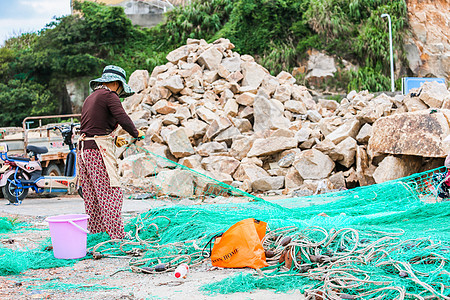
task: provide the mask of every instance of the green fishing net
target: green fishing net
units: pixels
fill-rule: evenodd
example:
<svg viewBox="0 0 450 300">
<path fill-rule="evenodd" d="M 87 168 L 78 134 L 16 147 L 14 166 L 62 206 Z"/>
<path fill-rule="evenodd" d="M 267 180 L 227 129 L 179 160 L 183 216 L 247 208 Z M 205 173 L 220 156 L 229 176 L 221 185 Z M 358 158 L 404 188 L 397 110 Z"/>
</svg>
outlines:
<svg viewBox="0 0 450 300">
<path fill-rule="evenodd" d="M 447 169 L 439 168 L 385 183 L 332 193 L 305 197 L 266 201 L 218 181 L 209 176 L 172 162 L 147 150 L 136 147 L 126 157 L 134 157 L 121 172 L 141 173 L 143 168 L 149 172 L 143 180 L 130 180 L 127 187 L 135 193 L 146 193 L 157 199 L 168 198 L 176 200 L 187 198 L 201 205 L 177 205 L 153 209 L 134 218 L 126 224 L 125 229 L 134 238 L 125 241 L 109 240 L 107 234 L 89 235 L 88 246 L 95 258 L 129 256 L 129 271 L 148 273 L 155 273 L 173 270 L 179 263 L 187 263 L 194 266 L 205 261 L 204 254 L 210 251 L 204 247 L 217 234 L 225 231 L 236 222 L 249 218 L 254 218 L 268 223 L 268 232 L 262 243 L 266 250 L 274 253 L 273 258 L 268 257 L 269 267 L 250 274 L 239 274 L 219 282 L 210 283 L 202 288 L 207 293 L 229 293 L 250 291 L 256 289 L 268 289 L 284 292 L 299 290 L 311 297 L 316 296 L 331 299 L 354 299 L 358 294 L 360 299 L 427 299 L 431 297 L 444 298 L 450 294 L 450 287 L 448 262 L 450 258 L 450 202 L 443 201 L 438 196 L 443 188 L 442 176 Z M 40 249 L 22 253 L 9 253 L 4 248 L 0 248 L 0 275 L 18 273 L 32 267 L 55 267 L 59 262 L 50 259 L 51 253 Z M 209 199 L 219 197 L 226 204 L 205 204 Z M 287 244 L 282 241 L 285 237 L 291 238 Z M 39 255 L 46 264 L 39 264 Z M 170 172 L 178 176 L 166 176 Z"/>
</svg>

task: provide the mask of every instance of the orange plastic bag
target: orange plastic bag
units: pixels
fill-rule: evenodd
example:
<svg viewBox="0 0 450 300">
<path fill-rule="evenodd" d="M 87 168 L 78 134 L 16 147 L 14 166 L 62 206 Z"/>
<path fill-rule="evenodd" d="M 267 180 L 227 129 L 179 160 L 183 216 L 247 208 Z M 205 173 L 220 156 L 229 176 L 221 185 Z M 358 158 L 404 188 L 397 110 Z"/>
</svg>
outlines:
<svg viewBox="0 0 450 300">
<path fill-rule="evenodd" d="M 228 268 L 237 268 L 250 267 L 256 269 L 268 266 L 266 260 L 265 253 L 261 241 L 265 235 L 267 222 L 265 222 L 250 218 L 241 221 L 235 224 L 219 237 L 216 238 L 211 254 L 211 260 L 213 266 Z"/>
</svg>

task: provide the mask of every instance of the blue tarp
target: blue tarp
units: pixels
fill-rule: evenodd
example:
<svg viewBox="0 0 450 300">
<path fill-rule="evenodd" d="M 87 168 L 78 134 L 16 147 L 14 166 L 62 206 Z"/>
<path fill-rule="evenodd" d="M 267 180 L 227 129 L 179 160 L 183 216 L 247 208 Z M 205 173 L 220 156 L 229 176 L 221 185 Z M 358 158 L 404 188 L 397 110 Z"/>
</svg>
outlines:
<svg viewBox="0 0 450 300">
<path fill-rule="evenodd" d="M 416 88 L 420 88 L 421 86 L 424 82 L 437 81 L 437 82 L 445 84 L 445 79 L 441 78 L 431 78 L 411 77 L 405 77 L 403 78 L 402 79 L 402 91 L 404 95 L 409 94 L 410 90 Z"/>
</svg>

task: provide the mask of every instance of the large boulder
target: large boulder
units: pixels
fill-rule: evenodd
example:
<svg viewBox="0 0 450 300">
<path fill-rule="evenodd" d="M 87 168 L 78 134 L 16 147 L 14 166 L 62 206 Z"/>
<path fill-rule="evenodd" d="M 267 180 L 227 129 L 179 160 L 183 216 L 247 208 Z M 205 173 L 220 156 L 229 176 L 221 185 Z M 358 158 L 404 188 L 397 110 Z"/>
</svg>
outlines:
<svg viewBox="0 0 450 300">
<path fill-rule="evenodd" d="M 450 117 L 450 110 L 442 110 L 438 112 L 425 110 L 421 111 L 397 114 L 378 119 L 373 125 L 371 138 L 369 140 L 369 150 L 373 152 L 392 154 L 414 155 L 428 157 L 444 157 L 450 152 L 450 143 L 443 142 L 443 139 L 449 135 L 450 130 L 448 121 Z"/>
<path fill-rule="evenodd" d="M 187 170 L 182 170 L 177 169 L 173 170 L 163 170 L 159 172 L 154 181 L 154 183 L 159 189 L 159 193 L 170 196 L 179 197 L 190 197 L 194 195 L 195 189 L 195 179 L 193 173 Z"/>
<path fill-rule="evenodd" d="M 408 156 L 398 157 L 392 156 L 388 156 L 383 159 L 373 174 L 373 179 L 374 177 L 376 183 L 381 183 L 386 181 L 393 180 L 411 175 L 412 174 L 419 172 L 421 165 L 422 161 L 420 157 Z"/>
<path fill-rule="evenodd" d="M 279 102 L 281 104 L 281 108 L 276 102 L 277 100 L 268 99 L 268 96 L 263 92 L 259 92 L 255 100 L 253 105 L 254 111 L 254 128 L 255 132 L 259 131 L 263 131 L 267 129 L 289 128 L 290 122 L 283 114 L 283 105 Z"/>
<path fill-rule="evenodd" d="M 251 183 L 255 181 L 260 178 L 269 176 L 269 174 L 262 168 L 257 166 L 257 165 L 250 163 L 241 163 L 233 175 L 233 179 L 240 181 L 249 180 Z"/>
<path fill-rule="evenodd" d="M 202 165 L 204 168 L 206 170 L 213 173 L 215 172 L 228 174 L 230 175 L 234 173 L 240 164 L 240 162 L 236 159 L 232 157 L 223 155 L 213 155 L 215 156 L 210 156 L 202 159 Z"/>
<path fill-rule="evenodd" d="M 195 153 L 193 148 L 188 138 L 184 129 L 185 128 L 179 128 L 177 129 L 172 131 L 167 134 L 167 143 L 169 147 L 170 152 L 177 158 L 179 158 L 189 156 L 194 154 Z"/>
<path fill-rule="evenodd" d="M 204 66 L 210 70 L 217 70 L 222 60 L 222 53 L 214 47 L 211 47 L 200 55 L 197 61 L 198 65 Z"/>
<path fill-rule="evenodd" d="M 266 176 L 268 177 L 263 177 L 258 179 L 253 182 L 252 183 L 252 190 L 255 191 L 259 191 L 263 192 L 265 191 L 282 189 L 284 185 L 285 177 L 283 176 L 277 176 L 271 177 L 273 176 Z"/>
<path fill-rule="evenodd" d="M 130 76 L 128 84 L 133 90 L 134 92 L 138 93 L 147 88 L 148 84 L 149 76 L 149 74 L 147 70 L 135 70 Z"/>
<path fill-rule="evenodd" d="M 241 64 L 241 65 L 243 77 L 242 84 L 244 86 L 249 86 L 253 88 L 258 88 L 261 84 L 267 72 L 263 67 L 258 64 L 254 62 L 247 61 Z"/>
<path fill-rule="evenodd" d="M 360 123 L 358 120 L 354 119 L 355 120 L 350 120 L 346 122 L 340 126 L 335 130 L 326 136 L 327 139 L 331 140 L 334 144 L 338 144 L 339 143 L 348 137 L 350 137 L 355 138 L 360 128 Z"/>
<path fill-rule="evenodd" d="M 444 100 L 450 93 L 446 88 L 445 84 L 436 82 L 437 81 L 425 82 L 421 87 L 421 92 L 418 98 L 430 107 L 435 108 L 440 108 L 442 105 Z"/>
<path fill-rule="evenodd" d="M 323 179 L 329 176 L 335 167 L 335 163 L 326 155 L 319 151 L 315 149 L 311 149 L 309 150 L 303 151 L 298 155 L 297 159 L 293 164 L 303 179 L 310 179 L 312 180 Z"/>
<path fill-rule="evenodd" d="M 296 138 L 292 137 L 274 136 L 276 137 L 271 137 L 259 139 L 255 140 L 252 147 L 247 155 L 248 157 L 261 156 L 270 155 L 284 150 L 293 148 L 297 147 L 298 143 Z"/>
</svg>

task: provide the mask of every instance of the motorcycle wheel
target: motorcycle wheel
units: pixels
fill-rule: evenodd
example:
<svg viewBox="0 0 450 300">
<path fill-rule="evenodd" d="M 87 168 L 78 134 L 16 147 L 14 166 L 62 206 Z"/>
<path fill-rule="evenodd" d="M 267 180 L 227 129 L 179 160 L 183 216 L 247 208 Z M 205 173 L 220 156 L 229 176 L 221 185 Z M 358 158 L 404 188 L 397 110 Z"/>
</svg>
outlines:
<svg viewBox="0 0 450 300">
<path fill-rule="evenodd" d="M 18 187 L 12 182 L 10 182 L 15 180 L 14 179 L 14 174 L 11 174 L 8 179 L 12 180 L 7 182 L 5 186 L 3 186 L 2 191 L 5 198 L 11 203 L 16 203 L 16 198 L 15 191 Z M 20 189 L 18 195 L 18 200 L 21 201 L 26 197 L 28 193 L 28 189 Z M 20 173 L 16 176 L 20 179 L 26 179 L 24 175 Z"/>
</svg>

